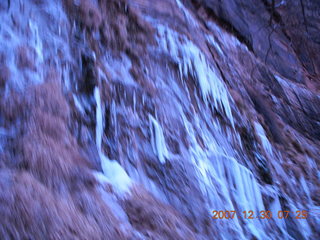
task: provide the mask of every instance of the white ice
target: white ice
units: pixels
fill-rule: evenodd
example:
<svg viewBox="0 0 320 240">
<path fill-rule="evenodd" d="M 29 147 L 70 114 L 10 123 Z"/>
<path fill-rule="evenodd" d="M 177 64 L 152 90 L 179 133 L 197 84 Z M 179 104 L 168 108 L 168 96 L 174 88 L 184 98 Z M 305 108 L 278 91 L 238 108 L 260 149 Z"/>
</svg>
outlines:
<svg viewBox="0 0 320 240">
<path fill-rule="evenodd" d="M 183 13 L 186 19 L 186 20 L 191 26 L 196 27 L 198 25 L 196 21 L 193 19 L 195 19 L 190 13 L 187 9 L 181 2 L 180 0 L 176 0 L 176 2 L 179 8 Z"/>
<path fill-rule="evenodd" d="M 224 54 L 220 46 L 219 45 L 214 39 L 211 35 L 208 35 L 207 37 L 207 41 L 212 45 L 213 45 L 218 52 L 220 56 L 223 56 Z"/>
<path fill-rule="evenodd" d="M 126 172 L 118 162 L 114 160 L 111 160 L 104 155 L 100 155 L 101 160 L 101 164 L 104 175 L 108 181 L 108 182 L 112 184 L 112 185 L 119 194 L 122 195 L 129 192 L 130 188 L 132 185 L 132 181 Z"/>
<path fill-rule="evenodd" d="M 98 179 L 103 182 L 105 181 L 111 183 L 114 188 L 119 195 L 122 196 L 126 193 L 128 193 L 132 185 L 132 181 L 126 172 L 118 162 L 114 160 L 110 160 L 107 156 L 104 155 L 101 148 L 103 132 L 103 118 L 101 104 L 101 100 L 99 88 L 95 86 L 94 92 L 94 96 L 97 104 L 96 111 L 96 143 L 98 150 L 101 162 L 101 166 L 104 174 L 104 177 L 98 175 Z"/>
<path fill-rule="evenodd" d="M 256 122 L 254 124 L 255 130 L 257 134 L 261 141 L 262 145 L 263 148 L 266 153 L 269 157 L 273 157 L 273 154 L 272 147 L 267 137 L 266 136 L 265 132 L 263 128 L 260 123 Z"/>
<path fill-rule="evenodd" d="M 187 78 L 189 74 L 195 78 L 198 82 L 202 98 L 207 105 L 213 101 L 213 106 L 220 111 L 222 109 L 232 125 L 234 125 L 231 109 L 229 101 L 231 99 L 218 71 L 214 65 L 208 62 L 204 54 L 194 43 L 167 27 L 162 25 L 157 25 L 159 36 L 158 40 L 161 50 L 170 55 L 175 62 L 179 64 L 179 71 L 182 78 Z"/>
<path fill-rule="evenodd" d="M 188 121 L 183 112 L 181 111 L 183 122 L 188 133 L 188 139 L 191 145 L 189 149 L 191 160 L 198 170 L 198 175 L 201 189 L 207 197 L 210 204 L 207 208 L 220 210 L 222 209 L 237 210 L 241 215 L 242 212 L 251 210 L 257 213 L 265 209 L 262 198 L 261 187 L 250 170 L 241 164 L 233 157 L 233 153 L 229 150 L 225 152 L 222 148 L 222 141 L 217 142 L 196 119 L 193 125 Z M 245 221 L 244 227 L 259 239 L 270 239 L 265 235 L 263 223 L 257 219 L 250 219 Z M 239 239 L 245 239 L 245 232 L 240 225 L 239 220 L 235 218 L 233 222 L 226 222 L 226 224 L 230 224 L 230 228 L 234 229 L 237 233 Z M 202 133 L 202 138 L 205 139 L 206 147 L 204 150 L 199 144 L 196 139 L 196 131 Z M 194 125 L 200 125 L 196 129 Z"/>
<path fill-rule="evenodd" d="M 94 91 L 94 95 L 96 102 L 97 106 L 96 107 L 96 143 L 99 153 L 101 153 L 101 147 L 103 132 L 103 119 L 102 112 L 100 95 L 99 88 L 97 87 L 95 87 Z"/>
<path fill-rule="evenodd" d="M 166 159 L 170 156 L 169 155 L 166 145 L 165 140 L 162 129 L 158 122 L 150 115 L 149 116 L 149 124 L 151 136 L 151 143 L 153 151 L 157 156 L 159 160 L 161 163 L 165 163 Z"/>
<path fill-rule="evenodd" d="M 310 191 L 308 187 L 304 177 L 302 177 L 304 176 L 300 177 L 300 183 L 305 193 L 306 198 L 307 196 L 308 204 L 312 205 L 312 200 L 310 195 Z"/>
</svg>

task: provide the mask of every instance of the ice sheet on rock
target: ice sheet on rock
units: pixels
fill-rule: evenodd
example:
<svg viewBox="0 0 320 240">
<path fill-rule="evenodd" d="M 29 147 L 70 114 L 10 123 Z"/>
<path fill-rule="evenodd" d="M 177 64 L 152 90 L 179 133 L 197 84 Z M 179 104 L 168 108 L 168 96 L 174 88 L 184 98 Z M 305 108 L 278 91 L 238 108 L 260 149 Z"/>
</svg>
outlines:
<svg viewBox="0 0 320 240">
<path fill-rule="evenodd" d="M 32 42 L 32 44 L 37 54 L 38 58 L 38 64 L 43 61 L 43 51 L 42 40 L 40 39 L 38 26 L 36 25 L 34 21 L 30 20 L 29 19 L 28 25 L 33 37 Z"/>
<path fill-rule="evenodd" d="M 165 139 L 164 137 L 162 128 L 156 120 L 150 115 L 149 116 L 149 124 L 151 136 L 151 143 L 153 151 L 157 156 L 159 160 L 161 163 L 165 163 L 166 160 L 169 156 L 169 154 L 166 146 Z"/>
<path fill-rule="evenodd" d="M 179 70 L 181 78 L 188 78 L 189 74 L 195 78 L 198 82 L 202 98 L 207 105 L 213 101 L 213 105 L 216 109 L 224 111 L 224 113 L 234 127 L 234 123 L 230 105 L 230 97 L 226 87 L 222 80 L 218 71 L 213 64 L 209 63 L 204 54 L 196 45 L 185 37 L 179 35 L 174 31 L 169 28 L 159 24 L 157 27 L 160 37 L 158 39 L 159 45 L 162 51 L 170 55 L 173 60 L 179 65 Z"/>
<path fill-rule="evenodd" d="M 98 175 L 99 180 L 108 182 L 112 184 L 112 185 L 119 194 L 123 196 L 125 193 L 129 192 L 130 188 L 132 184 L 132 181 L 126 172 L 118 162 L 114 160 L 111 160 L 103 154 L 101 147 L 103 134 L 103 118 L 101 106 L 101 100 L 99 88 L 95 87 L 94 91 L 94 95 L 96 102 L 97 107 L 96 108 L 96 143 L 98 150 L 101 162 L 101 166 L 105 177 Z"/>
<path fill-rule="evenodd" d="M 238 210 L 238 214 L 240 214 L 244 211 L 248 211 L 253 210 L 256 214 L 265 209 L 262 199 L 262 196 L 259 185 L 250 170 L 240 164 L 233 158 L 222 154 L 217 153 L 211 157 L 213 164 L 214 169 L 218 172 L 220 183 L 224 188 L 228 189 L 229 194 L 224 194 L 224 196 L 230 196 L 230 198 L 234 200 Z M 250 219 L 246 221 L 246 228 L 255 236 L 259 239 L 269 239 L 264 232 L 262 224 L 260 220 L 256 219 Z"/>
<path fill-rule="evenodd" d="M 206 206 L 210 209 L 214 209 L 219 210 L 223 209 L 236 210 L 239 212 L 252 210 L 256 213 L 265 210 L 262 198 L 261 187 L 250 170 L 241 164 L 233 157 L 234 153 L 227 145 L 226 136 L 219 137 L 217 131 L 215 137 L 202 126 L 196 116 L 194 116 L 195 123 L 189 122 L 183 112 L 184 111 L 180 111 L 183 122 L 188 133 L 190 159 L 196 168 L 198 173 L 198 179 L 201 184 L 199 186 L 203 193 L 207 198 L 209 205 Z M 238 233 L 237 239 L 246 239 L 245 232 L 249 231 L 259 239 L 269 239 L 264 231 L 264 224 L 258 219 L 250 220 L 245 220 L 246 224 L 243 227 L 247 230 L 244 230 L 241 226 L 237 218 L 232 222 L 226 222 L 227 226 Z M 205 142 L 205 148 L 200 146 L 196 139 L 196 134 L 201 134 Z M 224 227 L 221 231 L 225 231 Z"/>
<path fill-rule="evenodd" d="M 238 215 L 245 211 L 253 210 L 256 214 L 257 213 L 265 209 L 262 199 L 260 188 L 252 173 L 246 168 L 240 164 L 234 159 L 222 154 L 216 153 L 208 158 L 202 156 L 202 159 L 196 164 L 200 172 L 205 180 L 206 188 L 205 188 L 208 194 L 212 191 L 212 186 L 216 186 L 215 190 L 212 195 L 215 199 L 212 201 L 216 207 L 214 208 L 235 210 L 238 209 Z M 257 219 L 250 220 L 246 220 L 246 228 L 259 239 L 268 239 L 263 231 L 262 223 Z M 216 198 L 220 195 L 221 197 L 220 202 Z M 237 205 L 236 209 L 232 201 Z M 234 225 L 238 225 L 237 220 Z"/>
<path fill-rule="evenodd" d="M 8 82 L 10 88 L 15 89 L 19 91 L 23 90 L 27 85 L 27 82 L 31 81 L 31 83 L 39 83 L 42 81 L 41 72 L 32 71 L 29 69 L 25 69 L 22 71 L 18 68 L 16 60 L 16 56 L 18 48 L 27 44 L 27 39 L 22 37 L 16 32 L 12 30 L 9 24 L 2 24 L 0 30 L 0 45 L 4 55 L 5 63 L 9 69 L 11 74 L 11 77 Z M 5 17 L 2 17 L 1 22 L 6 22 L 10 20 L 5 18 Z"/>
</svg>

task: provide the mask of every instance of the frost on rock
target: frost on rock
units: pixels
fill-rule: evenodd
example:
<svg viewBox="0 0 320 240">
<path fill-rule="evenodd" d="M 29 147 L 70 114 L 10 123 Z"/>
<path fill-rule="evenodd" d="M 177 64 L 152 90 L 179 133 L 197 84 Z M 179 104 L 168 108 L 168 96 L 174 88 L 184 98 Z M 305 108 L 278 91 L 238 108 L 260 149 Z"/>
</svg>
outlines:
<svg viewBox="0 0 320 240">
<path fill-rule="evenodd" d="M 130 72 L 130 70 L 132 67 L 132 63 L 130 59 L 126 56 L 122 55 L 120 60 L 112 58 L 107 53 L 104 58 L 104 62 L 105 66 L 110 72 L 113 81 L 117 82 L 121 82 L 126 84 L 130 86 L 130 85 L 135 86 L 136 84 Z"/>
<path fill-rule="evenodd" d="M 157 156 L 159 160 L 161 163 L 165 163 L 166 159 L 169 156 L 165 141 L 164 134 L 163 136 L 163 131 L 161 127 L 157 121 L 150 115 L 149 114 L 149 119 L 151 138 L 151 143 L 153 151 Z"/>
<path fill-rule="evenodd" d="M 47 1 L 44 3 L 45 7 L 39 8 L 35 1 L 8 1 L 10 6 L 6 14 L 1 14 L 0 19 L 1 24 L 0 31 L 0 52 L 2 64 L 8 68 L 10 72 L 10 76 L 6 83 L 9 88 L 21 91 L 30 84 L 37 84 L 42 83 L 47 76 L 48 71 L 56 70 L 58 74 L 62 72 L 62 63 L 61 58 L 65 61 L 70 61 L 70 50 L 65 38 L 67 36 L 66 32 L 67 18 L 62 9 L 62 3 L 58 1 Z M 48 17 L 50 16 L 51 24 L 47 24 Z M 61 26 L 63 26 L 63 32 L 61 32 Z M 44 46 L 50 46 L 45 49 Z"/>
<path fill-rule="evenodd" d="M 158 40 L 161 50 L 170 55 L 179 66 L 180 76 L 187 79 L 189 74 L 195 78 L 198 82 L 202 98 L 207 105 L 213 101 L 213 106 L 217 109 L 222 109 L 232 125 L 234 125 L 229 99 L 231 99 L 225 86 L 221 79 L 220 75 L 215 67 L 207 61 L 206 57 L 200 49 L 192 42 L 184 37 L 182 37 L 172 30 L 162 25 L 158 25 L 158 31 L 160 35 Z M 181 37 L 184 41 L 180 41 Z"/>
</svg>

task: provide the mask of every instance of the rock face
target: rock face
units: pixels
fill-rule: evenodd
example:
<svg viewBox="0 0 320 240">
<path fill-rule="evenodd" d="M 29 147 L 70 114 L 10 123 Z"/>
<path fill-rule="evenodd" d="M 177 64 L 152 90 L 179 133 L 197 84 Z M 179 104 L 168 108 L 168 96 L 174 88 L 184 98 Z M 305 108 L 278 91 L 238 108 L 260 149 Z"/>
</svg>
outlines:
<svg viewBox="0 0 320 240">
<path fill-rule="evenodd" d="M 1 1 L 0 6 L 0 191 L 0 239 L 257 239 L 320 239 L 320 83 L 320 3 L 316 0 L 166 0 L 158 1 L 136 0 L 29 0 L 25 1 Z M 235 219 L 214 219 L 213 211 L 236 211 Z M 290 211 L 287 218 L 279 219 L 279 211 Z M 273 215 L 264 220 L 262 211 L 270 211 Z M 252 210 L 253 219 L 247 217 Z"/>
</svg>

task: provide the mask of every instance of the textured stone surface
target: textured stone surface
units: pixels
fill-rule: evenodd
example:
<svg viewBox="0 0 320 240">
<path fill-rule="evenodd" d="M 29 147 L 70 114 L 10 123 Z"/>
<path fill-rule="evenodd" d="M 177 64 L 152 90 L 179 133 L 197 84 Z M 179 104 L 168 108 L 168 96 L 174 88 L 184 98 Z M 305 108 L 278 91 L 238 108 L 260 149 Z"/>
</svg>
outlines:
<svg viewBox="0 0 320 240">
<path fill-rule="evenodd" d="M 136 0 L 74 0 L 52 1 L 29 0 L 25 1 L 4 1 L 0 3 L 0 213 L 0 239 L 227 239 L 318 239 L 320 226 L 318 214 L 320 207 L 320 83 L 320 5 L 317 0 L 296 1 L 292 0 L 168 0 L 158 1 Z M 247 220 L 242 218 L 230 220 L 212 219 L 212 210 L 260 211 L 269 209 L 276 216 L 278 210 L 290 211 L 305 210 L 309 213 L 307 220 L 297 219 L 291 214 L 287 220 Z"/>
</svg>

